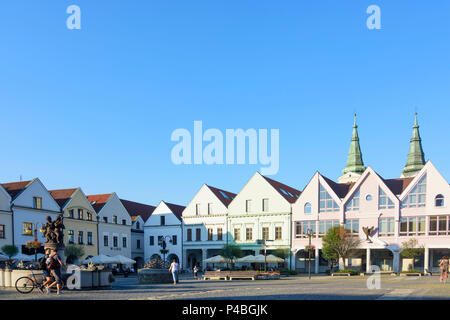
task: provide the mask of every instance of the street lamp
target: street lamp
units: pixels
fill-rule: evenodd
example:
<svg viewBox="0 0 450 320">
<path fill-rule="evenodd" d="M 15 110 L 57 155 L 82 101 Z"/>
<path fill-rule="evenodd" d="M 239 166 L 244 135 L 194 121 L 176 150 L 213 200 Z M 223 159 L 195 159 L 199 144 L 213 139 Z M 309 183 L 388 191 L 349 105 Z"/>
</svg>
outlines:
<svg viewBox="0 0 450 320">
<path fill-rule="evenodd" d="M 41 222 L 36 222 L 38 223 L 31 223 L 31 226 L 27 228 L 27 231 L 31 232 L 33 234 L 34 238 L 34 246 L 38 242 L 37 237 L 37 229 L 38 225 L 40 225 L 42 229 L 43 225 Z M 37 260 L 37 247 L 34 247 L 35 256 L 35 263 Z"/>
<path fill-rule="evenodd" d="M 167 244 L 165 240 L 166 240 L 167 237 L 172 245 L 173 241 L 172 238 L 169 236 L 161 236 L 161 240 L 157 244 L 163 248 L 159 251 L 163 254 L 163 262 L 165 262 L 165 256 L 168 252 L 169 250 L 166 249 Z"/>
<path fill-rule="evenodd" d="M 257 240 L 257 244 L 262 244 L 264 249 L 264 255 L 265 259 L 264 268 L 264 272 L 268 271 L 267 270 L 267 249 L 266 251 L 267 247 L 266 242 L 271 242 L 274 240 L 263 239 L 261 240 Z"/>
<path fill-rule="evenodd" d="M 311 279 L 311 246 L 312 230 L 308 228 L 307 231 L 307 235 L 309 239 L 308 254 L 308 269 L 309 279 Z"/>
</svg>

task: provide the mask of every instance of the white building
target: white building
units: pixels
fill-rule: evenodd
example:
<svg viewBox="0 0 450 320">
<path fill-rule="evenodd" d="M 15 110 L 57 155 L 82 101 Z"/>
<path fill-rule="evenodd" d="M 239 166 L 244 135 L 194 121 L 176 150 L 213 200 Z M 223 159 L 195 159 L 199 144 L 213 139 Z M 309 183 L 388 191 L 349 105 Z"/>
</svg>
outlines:
<svg viewBox="0 0 450 320">
<path fill-rule="evenodd" d="M 254 255 L 262 254 L 264 247 L 259 243 L 262 241 L 266 243 L 267 254 L 272 253 L 285 256 L 286 260 L 286 266 L 290 267 L 291 227 L 291 204 L 295 202 L 301 193 L 300 191 L 272 179 L 266 177 L 256 172 L 228 206 L 228 243 L 239 245 L 247 256 L 248 253 Z"/>
<path fill-rule="evenodd" d="M 89 195 L 87 197 L 99 217 L 98 230 L 98 242 L 99 254 L 110 255 L 108 256 L 122 255 L 131 259 L 131 218 L 116 193 L 113 192 L 109 194 Z"/>
<path fill-rule="evenodd" d="M 145 223 L 144 228 L 144 239 L 145 245 L 144 249 L 145 261 L 153 259 L 157 257 L 171 261 L 173 258 L 180 262 L 182 261 L 182 221 L 181 219 L 182 213 L 185 208 L 186 207 L 161 201 Z M 167 251 L 165 254 L 161 252 L 163 242 L 165 242 Z"/>
<path fill-rule="evenodd" d="M 45 239 L 40 231 L 42 225 L 46 223 L 46 217 L 49 216 L 54 220 L 60 213 L 60 207 L 39 179 L 35 178 L 34 180 L 6 183 L 2 184 L 3 188 L 8 192 L 11 198 L 12 222 L 12 234 L 13 244 L 19 248 L 19 252 L 26 253 L 30 253 L 24 245 L 29 241 L 34 240 L 34 230 L 37 229 L 37 240 L 45 244 Z M 44 247 L 42 245 L 41 252 Z"/>
<path fill-rule="evenodd" d="M 7 191 L 0 185 L 0 248 L 5 245 L 9 245 L 13 244 L 12 227 L 12 213 L 10 209 L 11 205 L 11 197 Z"/>
<path fill-rule="evenodd" d="M 193 266 L 197 265 L 203 268 L 206 267 L 202 260 L 220 254 L 220 249 L 226 245 L 228 232 L 227 227 L 227 220 L 228 206 L 236 194 L 204 184 L 186 207 L 182 214 L 183 224 L 183 268 L 192 270 Z"/>
<path fill-rule="evenodd" d="M 122 203 L 127 210 L 132 219 L 131 236 L 131 258 L 136 261 L 135 268 L 136 270 L 142 268 L 145 262 L 144 257 L 144 226 L 145 222 L 151 215 L 155 208 L 154 206 L 144 204 L 126 200 L 121 199 Z"/>
</svg>

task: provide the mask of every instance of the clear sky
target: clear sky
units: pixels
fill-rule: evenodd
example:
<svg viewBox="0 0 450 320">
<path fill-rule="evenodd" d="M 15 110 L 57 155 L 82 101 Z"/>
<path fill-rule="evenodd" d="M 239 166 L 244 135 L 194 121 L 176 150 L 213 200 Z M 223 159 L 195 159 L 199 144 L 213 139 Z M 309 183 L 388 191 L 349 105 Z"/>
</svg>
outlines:
<svg viewBox="0 0 450 320">
<path fill-rule="evenodd" d="M 332 179 L 337 179 L 345 165 L 351 136 L 354 111 L 358 114 L 359 133 L 364 162 L 386 178 L 398 178 L 406 161 L 415 110 L 419 113 L 419 123 L 426 159 L 430 159 L 446 179 L 450 181 L 450 107 L 450 2 L 446 0 L 349 1 L 249 0 L 121 0 L 97 1 L 87 0 L 9 0 L 0 3 L 0 119 L 2 135 L 0 142 L 0 182 L 39 177 L 48 189 L 80 187 L 88 194 L 115 192 L 122 198 L 152 204 L 161 200 L 186 205 L 204 182 L 237 193 L 260 165 L 173 165 L 170 156 L 174 143 L 169 139 L 174 129 L 183 128 L 193 131 L 193 120 L 202 120 L 204 128 L 280 129 L 280 170 L 273 178 L 301 190 L 317 170 Z M 66 29 L 66 8 L 73 3 L 81 7 L 81 30 Z M 366 27 L 367 7 L 373 3 L 381 8 L 381 30 L 370 30 Z"/>
</svg>

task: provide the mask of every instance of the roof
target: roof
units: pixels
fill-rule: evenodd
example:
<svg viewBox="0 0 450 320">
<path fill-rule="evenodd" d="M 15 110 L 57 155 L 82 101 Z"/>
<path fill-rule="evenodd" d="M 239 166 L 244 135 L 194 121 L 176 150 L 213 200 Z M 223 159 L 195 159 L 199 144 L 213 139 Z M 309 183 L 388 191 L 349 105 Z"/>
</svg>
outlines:
<svg viewBox="0 0 450 320">
<path fill-rule="evenodd" d="M 272 185 L 272 187 L 276 189 L 279 193 L 281 195 L 290 203 L 294 203 L 300 195 L 301 191 L 298 190 L 275 180 L 269 178 L 265 176 L 261 176 L 265 179 Z"/>
<path fill-rule="evenodd" d="M 128 213 L 132 218 L 132 221 L 134 221 L 139 217 L 137 216 L 141 216 L 144 221 L 144 222 L 148 219 L 155 209 L 157 207 L 153 206 L 144 204 L 127 200 L 121 199 L 120 200 L 126 209 Z"/>
<path fill-rule="evenodd" d="M 383 180 L 388 188 L 394 193 L 392 194 L 399 195 L 403 193 L 403 192 L 408 186 L 412 181 L 415 177 L 410 177 L 406 178 L 402 178 Z"/>
<path fill-rule="evenodd" d="M 2 187 L 8 192 L 12 199 L 13 199 L 27 187 L 33 180 L 30 180 L 26 181 L 14 182 L 6 183 L 2 184 Z"/>
<path fill-rule="evenodd" d="M 337 183 L 330 179 L 322 175 L 321 175 L 330 187 L 340 199 L 345 198 L 345 197 L 350 190 L 351 190 L 355 183 L 356 182 L 348 183 Z"/>
<path fill-rule="evenodd" d="M 70 189 L 63 189 L 53 190 L 49 190 L 49 192 L 53 198 L 58 204 L 62 209 L 66 203 L 70 200 L 75 192 L 78 188 L 72 188 Z"/>
<path fill-rule="evenodd" d="M 96 212 L 99 213 L 99 212 L 103 207 L 106 203 L 112 194 L 113 193 L 111 193 L 107 194 L 89 195 L 88 194 L 87 198 Z"/>
<path fill-rule="evenodd" d="M 185 208 L 185 206 L 178 205 L 169 203 L 164 201 L 164 202 L 169 208 L 177 217 L 181 222 L 181 219 L 182 213 Z"/>
<path fill-rule="evenodd" d="M 209 189 L 213 192 L 226 207 L 229 205 L 236 195 L 236 194 L 226 191 L 222 189 L 217 188 L 207 185 Z"/>
</svg>

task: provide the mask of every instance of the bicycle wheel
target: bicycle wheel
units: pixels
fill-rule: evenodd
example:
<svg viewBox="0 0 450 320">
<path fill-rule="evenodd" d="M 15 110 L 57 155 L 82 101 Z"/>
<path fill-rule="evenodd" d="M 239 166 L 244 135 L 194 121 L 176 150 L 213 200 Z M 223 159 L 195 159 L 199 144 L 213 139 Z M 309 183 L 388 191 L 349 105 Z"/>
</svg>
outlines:
<svg viewBox="0 0 450 320">
<path fill-rule="evenodd" d="M 34 280 L 29 277 L 23 276 L 25 277 L 22 277 L 18 278 L 15 284 L 15 287 L 17 291 L 23 294 L 27 294 L 31 292 L 32 292 L 36 285 L 34 282 Z"/>
</svg>

